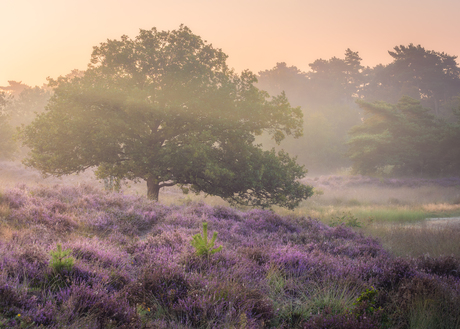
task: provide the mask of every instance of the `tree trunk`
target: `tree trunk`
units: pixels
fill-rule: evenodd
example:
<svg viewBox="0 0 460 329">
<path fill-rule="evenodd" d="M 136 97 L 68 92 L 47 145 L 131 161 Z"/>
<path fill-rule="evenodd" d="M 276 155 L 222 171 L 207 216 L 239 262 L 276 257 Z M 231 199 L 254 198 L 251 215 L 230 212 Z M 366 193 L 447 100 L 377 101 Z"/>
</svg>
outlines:
<svg viewBox="0 0 460 329">
<path fill-rule="evenodd" d="M 159 183 L 158 179 L 152 177 L 147 179 L 147 197 L 152 200 L 158 201 L 159 195 L 159 189 L 160 191 Z"/>
</svg>

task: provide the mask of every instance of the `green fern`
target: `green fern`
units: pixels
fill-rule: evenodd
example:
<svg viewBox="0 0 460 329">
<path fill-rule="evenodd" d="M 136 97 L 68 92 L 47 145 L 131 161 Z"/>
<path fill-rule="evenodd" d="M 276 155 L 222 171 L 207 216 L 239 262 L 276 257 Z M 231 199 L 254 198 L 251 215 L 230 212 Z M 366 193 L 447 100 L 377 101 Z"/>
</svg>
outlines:
<svg viewBox="0 0 460 329">
<path fill-rule="evenodd" d="M 208 256 L 217 252 L 221 251 L 223 247 L 221 246 L 215 249 L 213 249 L 214 247 L 215 241 L 217 237 L 217 232 L 214 232 L 212 238 L 210 242 L 208 242 L 207 233 L 207 224 L 205 221 L 203 224 L 203 230 L 202 235 L 198 234 L 194 235 L 191 244 L 195 247 L 197 255 L 203 255 Z"/>
</svg>

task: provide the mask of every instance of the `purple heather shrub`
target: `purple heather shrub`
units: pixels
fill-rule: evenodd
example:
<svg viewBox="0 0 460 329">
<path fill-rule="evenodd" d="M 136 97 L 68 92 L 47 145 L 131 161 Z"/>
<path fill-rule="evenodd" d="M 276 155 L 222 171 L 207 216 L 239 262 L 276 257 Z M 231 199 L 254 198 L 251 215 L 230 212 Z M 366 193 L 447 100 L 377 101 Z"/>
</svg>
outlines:
<svg viewBox="0 0 460 329">
<path fill-rule="evenodd" d="M 118 227 L 116 223 L 110 214 L 102 211 L 100 211 L 92 215 L 90 220 L 88 217 L 88 226 L 95 231 L 99 233 L 103 233 L 110 232 L 117 229 Z"/>
<path fill-rule="evenodd" d="M 145 239 L 139 240 L 128 248 L 128 251 L 131 255 L 134 264 L 148 264 L 162 262 L 169 262 L 174 260 L 180 258 L 182 253 L 191 248 L 189 244 L 190 239 L 190 235 L 180 231 L 166 230 L 161 230 L 161 232 L 153 236 L 149 236 Z"/>
<path fill-rule="evenodd" d="M 85 262 L 79 261 L 81 260 L 76 260 L 72 269 L 70 281 L 73 282 L 85 282 L 90 285 L 100 282 L 109 282 L 109 274 L 105 271 L 101 272 L 101 268 Z"/>
<path fill-rule="evenodd" d="M 251 245 L 253 246 L 248 246 L 240 247 L 237 251 L 241 254 L 246 258 L 256 263 L 257 265 L 262 266 L 268 263 L 270 259 L 269 253 L 267 249 L 262 247 L 263 246 Z"/>
<path fill-rule="evenodd" d="M 382 289 L 388 291 L 397 288 L 403 279 L 410 279 L 418 275 L 414 262 L 408 259 L 400 258 L 393 258 L 388 256 L 386 257 L 381 257 L 377 258 L 372 261 L 365 262 L 356 268 L 356 273 L 365 281 L 367 281 L 374 285 L 377 289 Z"/>
<path fill-rule="evenodd" d="M 97 237 L 94 237 L 90 239 L 76 239 L 64 244 L 65 248 L 69 248 L 72 249 L 72 254 L 75 258 L 83 260 L 90 263 L 99 265 L 105 268 L 111 268 L 120 269 L 130 267 L 130 257 L 127 252 Z"/>
<path fill-rule="evenodd" d="M 427 273 L 435 274 L 441 276 L 452 276 L 460 279 L 460 261 L 459 257 L 449 256 L 442 256 L 435 258 L 427 256 L 423 256 L 417 259 L 417 267 L 421 270 Z"/>
<path fill-rule="evenodd" d="M 270 319 L 274 316 L 274 312 L 272 302 L 267 298 L 265 294 L 256 288 L 245 286 L 246 284 L 220 278 L 214 278 L 207 282 L 205 286 L 198 290 L 196 288 L 190 290 L 186 297 L 180 300 L 175 308 L 176 315 L 182 323 L 194 327 L 225 327 L 224 322 L 227 321 L 239 323 L 242 315 L 249 320 L 248 327 L 253 328 L 258 328 L 262 327 L 262 323 L 268 323 Z"/>
<path fill-rule="evenodd" d="M 92 316 L 96 318 L 101 328 L 105 327 L 111 319 L 113 325 L 120 327 L 124 325 L 128 325 L 132 328 L 139 327 L 139 319 L 134 307 L 128 303 L 125 293 L 109 293 L 103 285 L 99 284 L 91 286 L 81 283 L 74 283 L 68 288 L 61 291 L 56 298 L 62 302 L 61 306 L 69 316 L 69 320 L 73 320 L 77 317 L 82 316 Z"/>
<path fill-rule="evenodd" d="M 47 227 L 42 224 L 37 224 L 29 223 L 29 227 L 13 231 L 10 241 L 18 245 L 25 246 L 36 245 L 40 246 L 46 250 L 48 245 L 54 244 L 57 238 L 62 235 L 57 234 L 55 230 L 56 227 Z"/>
<path fill-rule="evenodd" d="M 279 248 L 271 254 L 271 263 L 275 265 L 283 271 L 287 276 L 302 277 L 316 279 L 322 277 L 324 274 L 324 270 L 332 270 L 333 264 L 324 264 L 325 258 L 322 257 L 304 253 L 296 248 L 292 247 L 284 247 L 283 249 Z"/>
<path fill-rule="evenodd" d="M 168 226 L 172 228 L 176 228 L 180 227 L 186 229 L 191 229 L 195 228 L 197 223 L 200 222 L 205 221 L 206 216 L 205 218 L 203 215 L 198 216 L 193 212 L 189 214 L 186 214 L 180 211 L 179 211 L 171 213 L 169 216 L 168 215 L 165 219 L 163 224 Z"/>
<path fill-rule="evenodd" d="M 223 277 L 227 277 L 229 275 L 234 276 L 233 270 L 237 268 L 241 271 L 245 269 L 245 264 L 237 254 L 231 251 L 224 250 L 215 254 L 214 254 L 209 257 L 205 257 L 198 255 L 193 251 L 189 251 L 188 253 L 184 253 L 183 259 L 181 260 L 181 264 L 183 264 L 185 271 L 189 273 L 206 273 Z"/>
<path fill-rule="evenodd" d="M 241 221 L 242 219 L 242 213 L 239 211 L 233 208 L 222 206 L 215 206 L 213 209 L 212 216 L 219 219 L 229 220 L 236 221 Z"/>
<path fill-rule="evenodd" d="M 71 275 L 71 280 L 86 282 L 91 284 L 98 283 L 104 283 L 109 291 L 122 289 L 126 285 L 133 280 L 131 275 L 133 268 L 131 258 L 127 252 L 120 249 L 113 245 L 110 245 L 96 237 L 89 240 L 76 240 L 65 244 L 65 247 L 72 249 L 72 255 L 77 259 Z"/>
<path fill-rule="evenodd" d="M 0 253 L 3 257 L 0 260 L 0 273 L 2 273 L 8 277 L 15 277 L 21 282 L 27 281 L 34 285 L 38 285 L 39 283 L 44 281 L 44 278 L 47 272 L 49 258 L 43 249 L 36 245 L 23 245 L 15 244 L 14 241 L 11 241 L 0 245 Z"/>
<path fill-rule="evenodd" d="M 342 225 L 338 226 L 324 231 L 323 238 L 324 240 L 319 243 L 317 247 L 318 249 L 334 255 L 344 255 L 352 258 L 364 255 L 370 255 L 374 257 L 386 255 L 388 254 L 374 238 L 366 237 Z M 321 238 L 321 235 L 316 236 Z"/>
<path fill-rule="evenodd" d="M 354 291 L 363 291 L 372 285 L 379 293 L 378 305 L 386 315 L 397 314 L 392 321 L 406 324 L 410 307 L 420 300 L 408 295 L 433 300 L 430 310 L 454 321 L 460 319 L 454 308 L 460 301 L 459 259 L 453 257 L 406 259 L 392 257 L 376 240 L 362 235 L 345 226 L 330 227 L 311 218 L 284 217 L 267 210 L 242 211 L 222 206 L 212 207 L 201 203 L 179 206 L 166 206 L 138 197 L 100 191 L 86 184 L 78 187 L 30 188 L 20 186 L 3 192 L 1 202 L 7 203 L 10 211 L 3 225 L 10 225 L 12 232 L 8 239 L 0 241 L 0 312 L 10 327 L 19 326 L 18 313 L 46 327 L 117 327 L 136 328 L 141 322 L 166 327 L 237 327 L 258 328 L 284 322 L 276 304 L 299 303 L 304 297 L 313 298 L 312 286 L 328 287 L 329 282 L 342 284 Z M 328 313 L 328 309 L 321 309 L 320 314 L 299 313 L 296 323 L 306 328 L 377 328 L 378 318 L 374 313 L 360 317 L 351 310 L 340 314 Z M 222 245 L 224 250 L 208 257 L 197 257 L 190 242 L 194 234 L 201 233 L 203 221 L 208 223 L 208 238 L 214 231 L 218 233 L 216 245 Z M 62 275 L 59 281 L 51 275 L 49 252 L 59 243 L 65 249 L 70 249 L 75 262 L 71 271 Z M 360 176 L 345 177 L 331 176 L 314 182 L 333 185 L 377 183 L 372 179 Z M 403 184 L 402 180 L 384 181 L 377 184 Z M 275 279 L 278 285 L 276 289 L 271 286 Z M 143 313 L 135 309 L 151 310 Z"/>
<path fill-rule="evenodd" d="M 195 328 L 211 326 L 212 327 L 218 327 L 216 316 L 226 314 L 225 309 L 226 303 L 222 301 L 217 301 L 211 296 L 201 293 L 194 296 L 188 296 L 180 300 L 173 313 L 180 323 Z"/>
<path fill-rule="evenodd" d="M 30 306 L 30 301 L 27 297 L 26 291 L 23 289 L 21 289 L 21 285 L 17 279 L 13 280 L 6 280 L 0 276 L 0 311 L 10 313 L 10 315 L 21 313 L 19 311 Z"/>
<path fill-rule="evenodd" d="M 411 319 L 408 315 L 414 314 L 414 310 L 418 309 L 430 317 L 437 324 L 435 328 L 457 328 L 459 323 L 460 313 L 458 306 L 460 301 L 459 286 L 459 280 L 455 278 L 440 277 L 435 275 L 419 275 L 411 279 L 403 279 L 397 289 L 390 291 L 383 296 L 387 312 L 392 322 L 397 323 L 402 327 L 409 327 Z"/>
<path fill-rule="evenodd" d="M 177 267 L 162 267 L 154 265 L 143 267 L 143 270 L 139 277 L 138 284 L 141 288 L 137 291 L 138 297 L 144 303 L 149 306 L 153 306 L 152 304 L 154 301 L 159 303 L 164 307 L 172 307 L 177 304 L 179 300 L 186 297 L 190 288 L 190 285 L 183 272 Z"/>
<path fill-rule="evenodd" d="M 90 213 L 86 207 L 88 212 L 85 221 L 89 227 L 93 229 L 100 234 L 108 234 L 116 231 L 128 236 L 139 236 L 148 232 L 152 227 L 156 223 L 166 216 L 168 209 L 161 205 L 146 204 L 145 200 L 139 198 L 127 197 L 120 194 L 114 194 L 118 199 L 111 202 L 105 202 L 110 205 L 106 208 L 94 209 Z M 98 201 L 103 203 L 103 199 Z"/>
<path fill-rule="evenodd" d="M 316 250 L 322 251 L 337 256 L 347 256 L 353 258 L 361 256 L 370 255 L 376 257 L 387 255 L 387 253 L 378 242 L 378 241 L 372 238 L 363 236 L 362 234 L 356 232 L 349 228 L 342 225 L 332 228 L 305 217 L 300 223 L 301 227 L 300 233 L 284 234 L 283 243 L 293 243 L 301 247 L 304 252 L 312 252 Z"/>
<path fill-rule="evenodd" d="M 185 216 L 189 216 L 201 218 L 205 218 L 210 216 L 213 212 L 213 208 L 210 206 L 202 202 L 197 202 L 199 203 L 190 203 L 192 204 L 182 206 L 183 212 Z"/>
<path fill-rule="evenodd" d="M 361 280 L 358 273 L 361 265 L 364 263 L 361 259 L 351 259 L 347 257 L 338 257 L 325 252 L 317 251 L 309 253 L 305 253 L 300 248 L 292 246 L 280 248 L 271 253 L 271 259 L 270 264 L 272 264 L 282 271 L 282 273 L 288 277 L 298 278 L 304 281 L 313 281 L 320 282 L 332 280 L 343 280 L 348 277 L 357 282 Z"/>
<path fill-rule="evenodd" d="M 72 270 L 68 275 L 67 283 L 76 282 L 83 282 L 91 286 L 98 284 L 102 284 L 106 289 L 109 292 L 122 290 L 125 286 L 136 280 L 132 275 L 133 273 L 129 269 L 123 268 L 105 268 L 99 265 L 101 264 L 88 263 L 81 260 L 76 260 Z"/>
<path fill-rule="evenodd" d="M 30 322 L 34 323 L 34 325 L 43 327 L 50 326 L 55 324 L 56 320 L 59 310 L 56 304 L 53 301 L 49 300 L 44 303 L 45 304 L 35 303 L 34 307 L 20 314 L 24 318 L 30 319 Z"/>
<path fill-rule="evenodd" d="M 62 204 L 33 196 L 24 200 L 22 207 L 14 208 L 14 206 L 9 217 L 14 219 L 15 221 L 21 224 L 29 224 L 42 225 L 48 228 L 50 228 L 59 233 L 68 233 L 74 230 L 77 226 L 76 221 L 69 215 L 64 213 L 60 213 L 60 209 L 66 208 Z"/>
<path fill-rule="evenodd" d="M 117 209 L 110 213 L 111 221 L 119 226 L 119 231 L 127 235 L 139 235 L 143 232 L 149 230 L 156 221 L 157 217 L 155 211 L 137 211 L 132 208 L 127 209 Z"/>
<path fill-rule="evenodd" d="M 240 229 L 239 234 L 245 235 L 249 235 L 253 232 L 258 232 L 260 235 L 262 232 L 271 233 L 276 233 L 280 235 L 288 233 L 292 233 L 299 232 L 299 227 L 290 222 L 288 218 L 284 218 L 278 215 L 271 211 L 267 210 L 254 209 L 249 211 L 244 215 L 240 224 Z"/>
<path fill-rule="evenodd" d="M 6 190 L 4 194 L 2 194 L 2 200 L 7 202 L 6 203 L 10 206 L 8 207 L 15 209 L 22 207 L 25 203 L 27 199 L 28 190 L 24 184 L 20 185 L 18 184 L 15 188 Z"/>
</svg>

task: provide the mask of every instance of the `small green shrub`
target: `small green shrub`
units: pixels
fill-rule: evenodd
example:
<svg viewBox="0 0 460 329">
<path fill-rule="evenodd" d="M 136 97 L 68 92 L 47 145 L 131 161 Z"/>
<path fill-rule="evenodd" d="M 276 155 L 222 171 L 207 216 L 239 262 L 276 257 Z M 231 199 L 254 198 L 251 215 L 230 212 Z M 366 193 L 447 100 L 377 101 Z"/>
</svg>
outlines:
<svg viewBox="0 0 460 329">
<path fill-rule="evenodd" d="M 359 296 L 354 304 L 353 304 L 356 308 L 355 313 L 357 317 L 360 317 L 366 314 L 372 316 L 377 311 L 381 311 L 381 308 L 376 307 L 376 301 L 378 293 L 378 291 L 373 287 L 370 288 L 372 289 L 367 289 Z"/>
<path fill-rule="evenodd" d="M 345 212 L 340 216 L 335 216 L 335 218 L 330 224 L 330 226 L 335 227 L 335 226 L 344 225 L 348 227 L 361 227 L 362 223 L 358 220 L 359 219 L 350 213 L 352 212 L 345 213 Z"/>
<path fill-rule="evenodd" d="M 50 256 L 51 254 L 52 258 L 50 262 L 50 266 L 56 274 L 62 274 L 64 271 L 71 272 L 72 269 L 74 264 L 75 259 L 72 257 L 68 257 L 71 252 L 71 249 L 63 250 L 61 244 L 57 244 L 57 250 L 55 251 L 50 251 Z"/>
<path fill-rule="evenodd" d="M 324 195 L 324 190 L 316 188 L 314 188 L 313 192 L 315 196 L 319 196 Z"/>
<path fill-rule="evenodd" d="M 203 230 L 202 235 L 198 234 L 194 235 L 191 244 L 195 247 L 197 255 L 203 255 L 208 256 L 217 252 L 221 251 L 223 247 L 221 246 L 215 249 L 213 249 L 214 247 L 215 241 L 217 237 L 217 232 L 214 232 L 212 238 L 210 242 L 208 242 L 207 231 L 207 224 L 205 221 L 203 224 Z"/>
</svg>

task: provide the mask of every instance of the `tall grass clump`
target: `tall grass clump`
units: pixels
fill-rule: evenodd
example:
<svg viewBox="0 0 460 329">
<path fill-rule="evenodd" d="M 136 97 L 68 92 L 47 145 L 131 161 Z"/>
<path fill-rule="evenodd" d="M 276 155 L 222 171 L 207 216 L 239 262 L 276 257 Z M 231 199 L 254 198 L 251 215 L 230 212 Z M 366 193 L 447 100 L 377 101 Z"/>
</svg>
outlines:
<svg viewBox="0 0 460 329">
<path fill-rule="evenodd" d="M 437 256 L 454 255 L 460 258 L 460 242 L 458 238 L 460 234 L 460 226 L 447 224 L 439 225 L 426 223 L 418 224 L 416 223 L 412 225 L 401 224 L 385 225 L 372 225 L 365 228 L 364 232 L 379 239 L 383 246 L 394 254 L 398 256 L 416 257 L 426 255 Z"/>
</svg>

